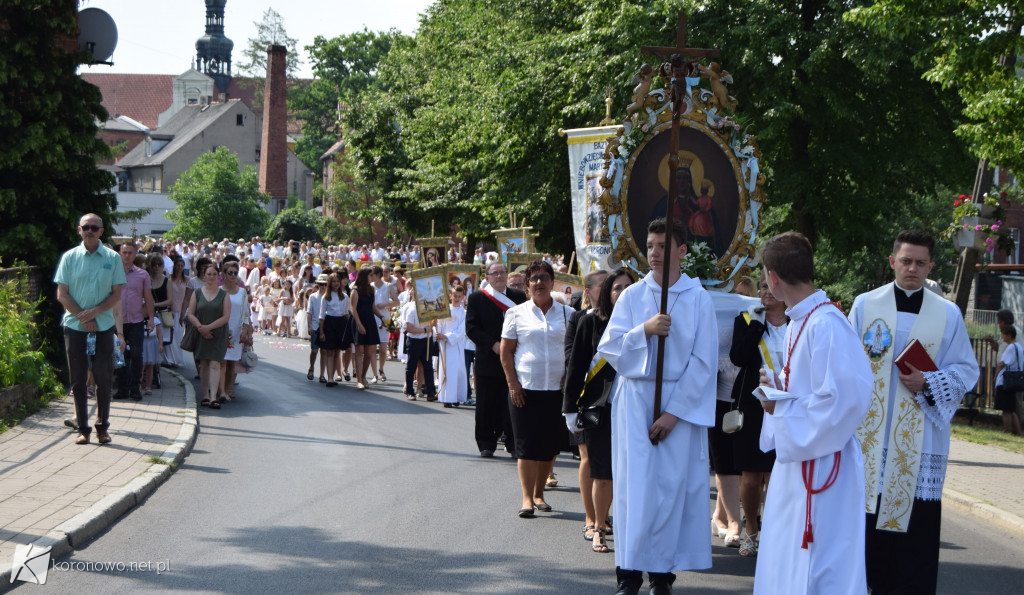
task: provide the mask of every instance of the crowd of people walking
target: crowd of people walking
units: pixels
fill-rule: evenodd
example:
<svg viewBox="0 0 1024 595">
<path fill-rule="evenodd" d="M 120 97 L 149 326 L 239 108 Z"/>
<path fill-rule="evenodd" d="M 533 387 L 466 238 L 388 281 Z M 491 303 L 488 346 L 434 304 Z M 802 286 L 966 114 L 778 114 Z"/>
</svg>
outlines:
<svg viewBox="0 0 1024 595">
<path fill-rule="evenodd" d="M 544 493 L 558 482 L 553 469 L 560 452 L 578 452 L 583 537 L 595 553 L 614 552 L 618 594 L 637 594 L 646 571 L 654 594 L 670 593 L 677 570 L 709 568 L 711 538 L 756 561 L 755 592 L 933 592 L 937 570 L 939 509 L 949 443 L 949 421 L 965 391 L 977 381 L 978 367 L 957 309 L 924 289 L 935 242 L 925 233 L 902 232 L 889 259 L 896 281 L 856 298 L 849 317 L 814 287 L 813 251 L 800 234 L 782 234 L 765 243 L 759 277 L 738 279 L 728 307 L 731 332 L 719 332 L 721 307 L 697 281 L 678 272 L 686 247 L 682 230 L 655 219 L 647 230 L 647 258 L 653 270 L 642 278 L 625 269 L 588 273 L 582 294 L 568 296 L 553 290 L 559 258 L 534 261 L 518 273 L 478 250 L 474 257 L 484 272 L 480 286 L 451 285 L 447 317 L 421 322 L 413 283 L 406 283 L 404 267 L 420 258 L 418 246 L 402 250 L 287 242 L 121 243 L 116 252 L 99 244 L 103 221 L 91 213 L 80 220 L 81 245 L 64 254 L 56 273 L 66 341 L 79 445 L 91 441 L 85 399 L 97 398 L 96 439 L 108 444 L 110 398 L 141 399 L 160 383 L 159 369 L 184 365 L 183 349 L 192 353 L 201 383 L 201 406 L 216 409 L 236 398 L 234 384 L 258 333 L 309 342 L 308 383 L 318 379 L 328 390 L 349 381 L 361 390 L 386 381 L 385 361 L 404 361 L 404 398 L 440 402 L 446 409 L 475 404 L 474 439 L 481 458 L 493 458 L 500 443 L 516 461 L 521 494 L 517 516 L 528 520 L 553 510 Z M 896 354 L 920 338 L 933 366 L 909 369 Z M 707 537 L 709 469 L 713 471 L 717 497 Z M 1001 358 L 1000 371 L 1020 369 L 1020 347 Z M 1012 322 L 1000 326 L 1007 346 L 1017 337 Z M 119 352 L 125 355 L 112 395 L 113 373 Z M 897 488 L 914 497 L 896 501 L 888 496 Z M 655 364 L 658 343 L 672 355 Z M 900 465 L 885 466 L 887 454 L 898 453 Z M 667 292 L 667 313 L 659 309 L 661 291 Z M 902 426 L 911 411 L 916 425 Z M 660 391 L 660 410 L 650 399 Z"/>
</svg>

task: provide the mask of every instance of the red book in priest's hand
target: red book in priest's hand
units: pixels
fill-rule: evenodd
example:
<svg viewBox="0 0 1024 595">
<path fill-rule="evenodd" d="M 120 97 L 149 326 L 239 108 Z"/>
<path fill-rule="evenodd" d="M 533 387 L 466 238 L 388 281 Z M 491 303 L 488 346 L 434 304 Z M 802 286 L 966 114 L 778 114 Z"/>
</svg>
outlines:
<svg viewBox="0 0 1024 595">
<path fill-rule="evenodd" d="M 939 370 L 923 346 L 917 339 L 913 339 L 894 360 L 894 364 L 898 367 L 903 374 L 910 374 L 911 370 L 907 364 L 909 364 L 921 372 L 930 372 Z"/>
</svg>

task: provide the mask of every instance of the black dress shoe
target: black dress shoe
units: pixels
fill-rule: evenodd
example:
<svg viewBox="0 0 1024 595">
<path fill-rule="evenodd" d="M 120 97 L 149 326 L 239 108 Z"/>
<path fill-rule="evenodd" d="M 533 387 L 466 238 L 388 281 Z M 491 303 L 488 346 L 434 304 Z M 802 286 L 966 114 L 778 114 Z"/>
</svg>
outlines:
<svg viewBox="0 0 1024 595">
<path fill-rule="evenodd" d="M 672 591 L 672 585 L 676 577 L 673 573 L 649 573 L 650 595 L 670 595 Z"/>
<path fill-rule="evenodd" d="M 479 455 L 483 458 L 493 458 L 494 454 L 492 450 L 481 450 Z"/>
<path fill-rule="evenodd" d="M 638 595 L 641 586 L 643 582 L 643 575 L 641 571 L 625 570 L 616 567 L 617 586 L 617 590 L 613 595 Z"/>
</svg>

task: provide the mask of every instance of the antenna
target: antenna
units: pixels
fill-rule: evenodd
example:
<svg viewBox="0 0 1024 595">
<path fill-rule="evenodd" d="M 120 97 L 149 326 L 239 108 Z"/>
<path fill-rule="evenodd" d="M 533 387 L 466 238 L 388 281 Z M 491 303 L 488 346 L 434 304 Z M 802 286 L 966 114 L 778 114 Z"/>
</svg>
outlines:
<svg viewBox="0 0 1024 595">
<path fill-rule="evenodd" d="M 117 44 L 118 36 L 116 25 L 110 15 L 101 9 L 90 7 L 78 12 L 78 23 L 80 31 L 78 39 L 78 50 L 92 53 L 92 60 L 89 64 L 99 64 L 114 65 L 109 60 Z"/>
</svg>

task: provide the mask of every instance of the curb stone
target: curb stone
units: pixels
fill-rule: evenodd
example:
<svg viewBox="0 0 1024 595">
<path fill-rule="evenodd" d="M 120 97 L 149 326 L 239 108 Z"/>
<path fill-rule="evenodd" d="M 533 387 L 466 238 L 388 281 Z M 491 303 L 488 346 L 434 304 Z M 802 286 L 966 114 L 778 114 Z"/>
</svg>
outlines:
<svg viewBox="0 0 1024 595">
<path fill-rule="evenodd" d="M 1024 537 L 1024 518 L 1012 513 L 998 508 L 982 500 L 946 487 L 943 492 L 942 502 L 965 514 L 986 521 L 996 528 L 1005 531 Z"/>
<path fill-rule="evenodd" d="M 81 513 L 70 519 L 31 544 L 40 548 L 51 547 L 50 556 L 51 560 L 59 559 L 88 543 L 94 537 L 115 523 L 119 518 L 139 504 L 172 474 L 171 466 L 167 464 L 152 464 L 149 469 L 125 485 L 105 497 Z M 174 369 L 165 368 L 160 371 L 174 376 L 185 389 L 185 399 L 182 423 L 177 439 L 159 456 L 175 465 L 180 464 L 194 445 L 199 427 L 194 386 Z M 0 572 L 0 593 L 16 586 L 11 584 L 12 566 L 5 561 L 0 561 L 5 567 Z"/>
</svg>

